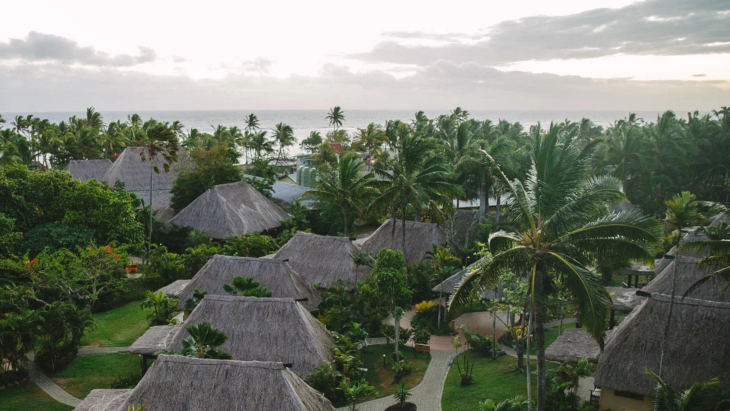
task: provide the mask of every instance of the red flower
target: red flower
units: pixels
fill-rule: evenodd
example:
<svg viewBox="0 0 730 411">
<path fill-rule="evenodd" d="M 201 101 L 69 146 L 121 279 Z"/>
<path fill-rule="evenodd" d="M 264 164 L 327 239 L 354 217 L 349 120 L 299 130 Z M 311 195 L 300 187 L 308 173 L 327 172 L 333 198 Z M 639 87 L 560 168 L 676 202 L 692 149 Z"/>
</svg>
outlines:
<svg viewBox="0 0 730 411">
<path fill-rule="evenodd" d="M 108 246 L 106 246 L 105 248 L 104 246 L 104 251 L 108 253 L 111 253 L 113 251 L 112 247 Z"/>
<path fill-rule="evenodd" d="M 132 272 L 132 267 L 125 267 L 124 270 L 128 273 Z"/>
<path fill-rule="evenodd" d="M 35 258 L 31 260 L 28 264 L 28 269 L 32 269 L 32 268 L 37 262 L 37 260 Z"/>
</svg>

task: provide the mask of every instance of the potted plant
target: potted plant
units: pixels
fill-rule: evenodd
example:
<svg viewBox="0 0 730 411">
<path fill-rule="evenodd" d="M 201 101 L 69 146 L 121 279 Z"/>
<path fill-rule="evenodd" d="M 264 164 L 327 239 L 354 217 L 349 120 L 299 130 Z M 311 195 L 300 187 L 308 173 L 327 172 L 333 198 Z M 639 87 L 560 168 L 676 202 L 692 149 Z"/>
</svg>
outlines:
<svg viewBox="0 0 730 411">
<path fill-rule="evenodd" d="M 400 382 L 397 390 L 393 397 L 396 401 L 396 404 L 388 407 L 385 411 L 416 411 L 417 407 L 413 402 L 407 402 L 408 398 L 412 395 L 409 389 L 406 388 L 405 382 Z"/>
</svg>

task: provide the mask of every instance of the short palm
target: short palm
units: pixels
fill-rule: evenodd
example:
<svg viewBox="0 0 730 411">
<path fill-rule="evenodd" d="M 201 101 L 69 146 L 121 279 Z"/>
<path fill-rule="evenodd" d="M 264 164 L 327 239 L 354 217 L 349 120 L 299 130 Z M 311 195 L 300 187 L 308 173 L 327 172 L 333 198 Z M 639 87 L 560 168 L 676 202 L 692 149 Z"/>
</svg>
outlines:
<svg viewBox="0 0 730 411">
<path fill-rule="evenodd" d="M 579 307 L 578 318 L 596 339 L 601 341 L 606 328 L 610 299 L 598 276 L 588 269 L 598 251 L 617 259 L 645 260 L 651 257 L 647 246 L 658 239 L 660 228 L 658 222 L 635 213 L 609 214 L 609 206 L 625 200 L 619 180 L 611 176 L 590 177 L 590 157 L 594 146 L 590 145 L 580 152 L 573 148 L 571 139 L 561 135 L 558 128 L 552 127 L 545 136 L 536 135 L 533 148 L 532 168 L 524 184 L 518 181 L 510 182 L 495 163 L 495 169 L 505 185 L 509 188 L 512 200 L 507 207 L 508 222 L 518 230 L 511 233 L 500 231 L 490 236 L 489 244 L 493 257 L 483 259 L 481 269 L 467 275 L 449 301 L 450 309 L 467 304 L 474 291 L 494 288 L 501 272 L 511 271 L 522 275 L 529 285 L 530 308 L 535 311 L 536 337 L 538 352 L 538 388 L 539 410 L 543 410 L 546 388 L 546 371 L 544 355 L 544 331 L 545 301 L 562 285 L 570 292 Z"/>
<path fill-rule="evenodd" d="M 217 359 L 232 359 L 231 355 L 220 350 L 216 347 L 222 346 L 228 338 L 226 334 L 221 331 L 211 327 L 210 323 L 205 322 L 197 325 L 191 325 L 186 328 L 190 336 L 182 340 L 182 346 L 181 355 L 200 358 Z"/>
<path fill-rule="evenodd" d="M 669 386 L 658 376 L 650 371 L 646 371 L 656 379 L 658 387 L 655 399 L 654 411 L 726 411 L 730 410 L 730 400 L 727 399 L 723 400 L 721 396 L 721 386 L 718 379 L 713 379 L 696 383 L 686 390 L 677 390 Z"/>
</svg>

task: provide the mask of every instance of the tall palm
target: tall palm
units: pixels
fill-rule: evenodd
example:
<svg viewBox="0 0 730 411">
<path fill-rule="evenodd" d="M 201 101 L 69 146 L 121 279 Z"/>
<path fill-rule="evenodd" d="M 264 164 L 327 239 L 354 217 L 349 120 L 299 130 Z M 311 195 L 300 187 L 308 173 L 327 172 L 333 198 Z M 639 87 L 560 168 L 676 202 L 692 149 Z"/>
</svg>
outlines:
<svg viewBox="0 0 730 411">
<path fill-rule="evenodd" d="M 103 118 L 100 113 L 96 111 L 94 107 L 89 107 L 86 111 L 86 117 L 83 121 L 83 123 L 86 127 L 90 127 L 97 130 L 101 130 L 104 126 Z"/>
<path fill-rule="evenodd" d="M 371 155 L 375 154 L 380 151 L 381 146 L 387 139 L 381 125 L 373 123 L 370 123 L 365 129 L 358 129 L 357 141 L 355 142 L 355 146 L 363 148 Z"/>
<path fill-rule="evenodd" d="M 545 334 L 544 329 L 546 302 L 561 286 L 569 291 L 579 308 L 578 319 L 602 345 L 611 300 L 597 275 L 588 268 L 593 262 L 598 251 L 611 255 L 615 259 L 646 260 L 652 258 L 648 246 L 659 238 L 660 226 L 655 220 L 633 213 L 609 214 L 609 206 L 625 200 L 620 181 L 612 176 L 591 177 L 590 162 L 595 143 L 580 151 L 574 149 L 572 139 L 560 134 L 553 126 L 548 133 L 534 135 L 531 170 L 524 184 L 518 180 L 510 181 L 489 155 L 484 153 L 492 163 L 495 171 L 511 194 L 511 199 L 507 206 L 506 220 L 518 231 L 511 233 L 501 231 L 490 235 L 489 246 L 492 256 L 483 259 L 478 270 L 467 274 L 449 301 L 449 310 L 465 306 L 473 293 L 495 288 L 502 272 L 511 271 L 522 276 L 528 284 L 529 310 L 533 312 L 538 359 L 538 411 L 545 410 L 546 390 Z"/>
<path fill-rule="evenodd" d="M 665 201 L 666 209 L 665 225 L 669 228 L 671 234 L 676 231 L 676 238 L 674 244 L 676 248 L 675 260 L 672 271 L 672 287 L 671 296 L 665 328 L 661 343 L 661 350 L 658 375 L 661 379 L 663 368 L 663 364 L 666 347 L 666 342 L 670 331 L 676 291 L 677 269 L 681 252 L 680 242 L 682 238 L 682 230 L 694 225 L 700 225 L 705 219 L 699 211 L 699 204 L 696 200 L 696 196 L 686 191 L 676 194 L 672 199 Z"/>
<path fill-rule="evenodd" d="M 378 182 L 380 193 L 369 207 L 373 209 L 389 210 L 393 219 L 393 230 L 395 230 L 395 222 L 397 215 L 401 214 L 402 226 L 402 250 L 407 260 L 405 223 L 409 206 L 418 211 L 433 204 L 448 206 L 452 204 L 451 199 L 461 194 L 461 187 L 454 183 L 454 175 L 448 162 L 439 154 L 435 152 L 436 144 L 432 139 L 426 139 L 410 134 L 397 142 L 397 154 L 393 160 L 382 166 L 376 167 L 376 172 L 380 178 Z"/>
<path fill-rule="evenodd" d="M 338 128 L 341 127 L 345 119 L 344 111 L 339 106 L 335 106 L 335 107 L 331 109 L 325 118 L 329 121 L 329 126 L 333 126 L 335 134 L 336 134 Z"/>
<path fill-rule="evenodd" d="M 267 137 L 267 131 L 259 131 L 249 135 L 250 137 L 249 144 L 254 153 L 254 159 L 256 160 L 261 159 L 262 156 L 272 152 L 273 150 L 273 143 Z"/>
<path fill-rule="evenodd" d="M 730 287 L 730 225 L 723 223 L 716 227 L 705 227 L 704 232 L 708 238 L 707 240 L 696 241 L 687 243 L 684 248 L 706 252 L 708 254 L 700 260 L 700 265 L 704 266 L 717 268 L 716 270 L 699 280 L 686 291 L 685 295 L 690 293 L 694 289 L 704 283 L 718 277 L 726 282 L 723 292 Z"/>
<path fill-rule="evenodd" d="M 249 132 L 253 132 L 258 131 L 258 130 L 260 126 L 260 122 L 258 118 L 255 114 L 251 113 L 245 117 L 244 121 L 246 125 L 245 129 L 249 131 Z"/>
<path fill-rule="evenodd" d="M 228 337 L 225 333 L 217 329 L 211 327 L 210 323 L 205 322 L 198 324 L 185 327 L 190 336 L 182 340 L 182 348 L 180 354 L 186 356 L 210 359 L 232 359 L 231 355 L 218 349 L 220 345 L 224 344 Z"/>
<path fill-rule="evenodd" d="M 168 127 L 165 124 L 157 123 L 149 127 L 141 137 L 144 149 L 140 154 L 142 161 L 150 161 L 149 210 L 149 232 L 147 254 L 147 259 L 149 259 L 153 227 L 153 216 L 152 212 L 153 208 L 153 173 L 159 174 L 161 171 L 158 165 L 158 160 L 161 164 L 163 169 L 166 173 L 170 171 L 171 165 L 177 161 L 178 142 L 177 135 Z"/>
<path fill-rule="evenodd" d="M 294 137 L 293 130 L 291 126 L 287 124 L 281 122 L 276 125 L 272 135 L 275 143 L 279 146 L 277 161 L 280 162 L 282 159 L 282 155 L 284 151 L 287 147 L 293 146 L 296 141 Z"/>
<path fill-rule="evenodd" d="M 357 153 L 348 153 L 340 159 L 338 167 L 333 170 L 324 171 L 319 177 L 316 189 L 305 192 L 303 196 L 314 195 L 322 199 L 336 202 L 340 207 L 343 223 L 343 232 L 345 237 L 349 237 L 349 230 L 350 222 L 348 218 L 349 213 L 360 209 L 365 199 L 378 194 L 373 186 L 374 176 L 371 172 L 365 172 L 363 162 Z"/>
</svg>

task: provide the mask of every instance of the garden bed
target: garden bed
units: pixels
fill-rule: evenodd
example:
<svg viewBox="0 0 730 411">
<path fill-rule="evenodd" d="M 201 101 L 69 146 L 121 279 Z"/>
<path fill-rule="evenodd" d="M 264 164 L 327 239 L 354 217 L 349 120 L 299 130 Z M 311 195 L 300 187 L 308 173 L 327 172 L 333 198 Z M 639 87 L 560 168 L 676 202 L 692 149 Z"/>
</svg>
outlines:
<svg viewBox="0 0 730 411">
<path fill-rule="evenodd" d="M 367 368 L 366 378 L 369 383 L 374 386 L 377 393 L 365 400 L 391 396 L 397 391 L 398 383 L 392 384 L 393 375 L 391 359 L 394 349 L 392 345 L 379 345 L 377 346 L 370 346 L 367 353 L 362 353 L 362 360 L 364 364 L 364 368 Z M 413 365 L 413 372 L 401 379 L 406 383 L 407 388 L 411 389 L 420 383 L 430 362 L 430 357 L 426 354 L 422 353 L 418 353 L 418 358 L 414 358 L 414 349 L 411 347 L 403 347 L 399 349 L 407 361 Z M 386 355 L 387 365 L 383 367 L 383 355 Z"/>
</svg>

